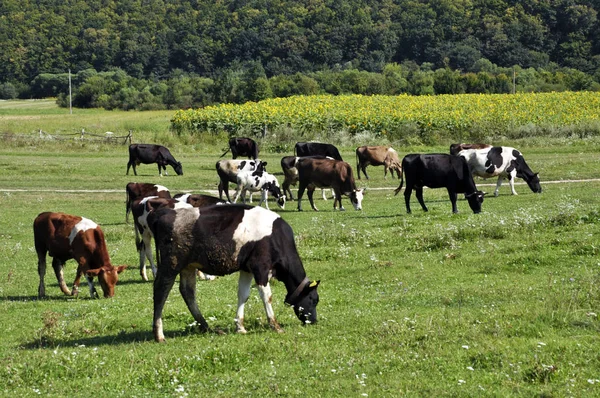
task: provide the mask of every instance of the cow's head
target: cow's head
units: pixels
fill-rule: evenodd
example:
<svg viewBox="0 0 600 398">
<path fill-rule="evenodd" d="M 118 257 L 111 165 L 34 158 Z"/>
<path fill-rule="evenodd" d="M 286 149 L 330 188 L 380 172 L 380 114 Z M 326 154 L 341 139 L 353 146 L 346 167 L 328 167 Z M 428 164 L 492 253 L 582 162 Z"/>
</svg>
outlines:
<svg viewBox="0 0 600 398">
<path fill-rule="evenodd" d="M 268 191 L 275 199 L 276 197 L 277 205 L 282 209 L 286 208 L 285 207 L 286 197 L 284 193 L 283 193 L 278 185 L 275 180 L 275 182 L 270 182 L 266 184 L 267 186 Z"/>
<path fill-rule="evenodd" d="M 534 173 L 533 176 L 532 176 L 528 178 L 524 178 L 530 189 L 535 193 L 542 193 L 542 189 L 538 175 L 538 173 Z"/>
<path fill-rule="evenodd" d="M 477 214 L 481 212 L 482 204 L 484 199 L 485 193 L 481 191 L 476 191 L 472 193 L 465 196 L 468 201 L 470 207 L 475 214 Z"/>
<path fill-rule="evenodd" d="M 356 189 L 351 192 L 345 194 L 349 197 L 351 202 L 355 209 L 356 210 L 362 210 L 362 201 L 364 196 L 365 190 L 363 189 Z"/>
<path fill-rule="evenodd" d="M 312 281 L 304 286 L 301 292 L 294 298 L 293 302 L 288 302 L 289 296 L 286 300 L 286 303 L 292 306 L 298 319 L 305 324 L 313 324 L 317 322 L 317 314 L 316 307 L 319 301 L 319 298 L 317 288 L 321 281 Z"/>
<path fill-rule="evenodd" d="M 118 274 L 122 272 L 128 266 L 122 265 L 115 267 L 111 265 L 104 265 L 103 267 L 86 271 L 86 275 L 90 277 L 97 276 L 105 297 L 106 298 L 113 297 L 115 292 L 115 287 L 118 280 Z"/>
<path fill-rule="evenodd" d="M 176 162 L 173 167 L 177 175 L 183 175 L 182 165 L 181 162 Z"/>
</svg>

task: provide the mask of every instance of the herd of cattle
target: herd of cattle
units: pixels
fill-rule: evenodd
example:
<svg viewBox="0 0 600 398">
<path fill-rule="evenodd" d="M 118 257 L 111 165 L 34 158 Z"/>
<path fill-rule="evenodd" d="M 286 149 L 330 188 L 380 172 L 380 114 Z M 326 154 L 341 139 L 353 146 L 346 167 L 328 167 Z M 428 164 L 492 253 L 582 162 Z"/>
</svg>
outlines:
<svg viewBox="0 0 600 398">
<path fill-rule="evenodd" d="M 343 209 L 341 195 L 347 196 L 356 210 L 362 210 L 363 189 L 357 189 L 351 165 L 343 161 L 338 149 L 331 144 L 298 142 L 293 156 L 285 156 L 280 160 L 285 182 L 280 186 L 276 177 L 266 171 L 267 163 L 258 159 L 258 145 L 250 138 L 231 138 L 229 148 L 221 157 L 231 150 L 233 159 L 219 160 L 216 164 L 219 197 L 197 194 L 179 194 L 172 196 L 166 187 L 147 183 L 129 183 L 126 187 L 126 222 L 133 213 L 140 274 L 143 280 L 148 281 L 145 262 L 148 258 L 154 278 L 154 309 L 153 330 L 155 341 L 164 341 L 162 318 L 163 307 L 176 278 L 180 277 L 179 289 L 192 315 L 203 331 L 210 329 L 199 309 L 195 298 L 197 277 L 209 279 L 239 271 L 237 314 L 235 319 L 237 331 L 244 334 L 244 306 L 249 296 L 251 284 L 255 281 L 271 327 L 277 331 L 281 331 L 273 312 L 269 279 L 274 276 L 285 285 L 287 292 L 285 303 L 291 306 L 302 323 L 316 323 L 319 281 L 309 280 L 297 251 L 291 227 L 278 214 L 268 210 L 267 198 L 269 193 L 283 209 L 287 199 L 294 200 L 290 187 L 298 184 L 297 209 L 302 211 L 301 200 L 305 191 L 314 210 L 313 194 L 316 188 L 332 188 L 335 208 Z M 357 171 L 359 180 L 361 171 L 368 180 L 367 165 L 384 166 L 384 177 L 395 172 L 401 183 L 394 193 L 399 194 L 406 178 L 405 199 L 406 211 L 410 213 L 410 199 L 413 188 L 423 210 L 428 211 L 423 200 L 423 188 L 446 188 L 455 214 L 458 193 L 464 194 L 474 214 L 481 211 L 484 193 L 476 188 L 473 174 L 484 178 L 497 177 L 496 197 L 504 177 L 508 179 L 512 194 L 516 195 L 513 182 L 516 177 L 524 179 L 532 191 L 538 193 L 542 191 L 537 173 L 533 173 L 518 150 L 508 147 L 495 147 L 483 144 L 452 144 L 449 154 L 408 154 L 400 162 L 396 150 L 383 146 L 363 146 L 356 149 Z M 97 297 L 92 278 L 97 277 L 105 297 L 113 297 L 119 274 L 125 269 L 126 265 L 112 266 L 102 229 L 90 219 L 61 213 L 44 212 L 38 215 L 33 224 L 35 248 L 38 257 L 39 297 L 45 296 L 46 255 L 53 257 L 52 265 L 62 292 L 66 295 L 77 295 L 81 277 L 85 274 L 92 297 Z M 132 143 L 129 148 L 128 174 L 131 166 L 136 175 L 136 165 L 157 163 L 160 176 L 169 164 L 179 176 L 183 174 L 182 166 L 164 146 Z M 73 287 L 70 291 L 63 277 L 63 265 L 69 259 L 75 259 L 78 265 Z M 260 206 L 254 207 L 245 204 L 246 192 L 261 192 Z M 229 194 L 229 183 L 238 184 L 232 201 Z M 155 241 L 157 261 L 155 265 L 151 248 L 151 239 Z M 244 204 L 232 205 L 241 197 Z M 237 156 L 246 156 L 249 160 L 239 160 Z"/>
</svg>

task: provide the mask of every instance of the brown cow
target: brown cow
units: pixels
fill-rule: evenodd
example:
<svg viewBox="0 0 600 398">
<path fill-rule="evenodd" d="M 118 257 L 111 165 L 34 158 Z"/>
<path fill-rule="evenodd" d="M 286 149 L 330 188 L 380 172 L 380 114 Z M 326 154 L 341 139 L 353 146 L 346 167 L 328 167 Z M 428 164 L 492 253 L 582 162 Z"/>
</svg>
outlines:
<svg viewBox="0 0 600 398">
<path fill-rule="evenodd" d="M 46 270 L 46 253 L 53 257 L 52 263 L 60 288 L 65 295 L 77 296 L 81 276 L 85 274 L 90 290 L 91 298 L 98 296 L 93 284 L 93 277 L 97 276 L 105 297 L 110 297 L 114 296 L 118 275 L 127 267 L 123 265 L 115 267 L 111 264 L 103 232 L 97 224 L 86 218 L 61 213 L 45 212 L 39 214 L 34 221 L 34 241 L 38 259 L 38 271 L 40 279 L 38 294 L 40 298 L 45 296 L 44 278 Z M 64 280 L 63 269 L 64 263 L 70 259 L 74 259 L 78 264 L 77 272 L 72 291 L 68 289 Z"/>
<path fill-rule="evenodd" d="M 388 169 L 393 177 L 394 170 L 396 171 L 397 177 L 400 178 L 402 169 L 401 168 L 401 164 L 397 153 L 393 148 L 385 146 L 361 146 L 356 149 L 357 169 L 358 179 L 361 179 L 361 169 L 367 179 L 369 179 L 366 169 L 367 165 L 379 166 L 384 165 L 384 178 L 387 178 Z"/>
<path fill-rule="evenodd" d="M 171 198 L 170 192 L 167 188 L 163 186 L 150 183 L 141 183 L 131 182 L 126 185 L 126 222 L 128 222 L 128 218 L 134 201 L 145 197 L 156 196 L 169 199 Z"/>
<path fill-rule="evenodd" d="M 173 196 L 173 200 L 174 199 L 178 201 L 187 203 L 194 207 L 200 208 L 221 203 L 222 204 L 227 203 L 226 201 L 209 195 L 199 194 L 194 194 L 180 193 Z"/>
<path fill-rule="evenodd" d="M 338 203 L 341 211 L 345 210 L 342 205 L 341 200 L 341 194 L 349 196 L 351 202 L 356 210 L 362 210 L 363 189 L 357 189 L 355 183 L 350 165 L 343 161 L 327 159 L 298 158 L 295 165 L 299 174 L 298 210 L 302 211 L 301 204 L 301 200 L 305 189 L 308 188 L 308 197 L 313 210 L 318 211 L 314 204 L 313 198 L 313 194 L 316 187 L 325 188 L 333 188 L 335 194 L 334 203 L 334 211 Z"/>
<path fill-rule="evenodd" d="M 471 149 L 481 149 L 488 148 L 492 147 L 492 145 L 479 143 L 473 144 L 458 143 L 456 144 L 451 144 L 450 147 L 450 154 L 455 156 L 459 154 L 462 150 Z"/>
</svg>

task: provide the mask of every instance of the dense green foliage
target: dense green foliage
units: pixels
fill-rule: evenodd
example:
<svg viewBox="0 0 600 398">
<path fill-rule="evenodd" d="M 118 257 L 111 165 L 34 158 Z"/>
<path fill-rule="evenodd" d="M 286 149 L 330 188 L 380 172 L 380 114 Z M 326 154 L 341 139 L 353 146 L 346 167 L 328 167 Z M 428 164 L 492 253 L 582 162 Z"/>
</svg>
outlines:
<svg viewBox="0 0 600 398">
<path fill-rule="evenodd" d="M 5 0 L 0 5 L 0 42 L 4 44 L 0 57 L 0 98 L 38 97 L 65 93 L 66 73 L 69 68 L 89 87 L 79 88 L 78 100 L 82 106 L 142 108 L 200 106 L 215 102 L 238 102 L 317 91 L 331 93 L 364 93 L 354 80 L 359 80 L 375 93 L 387 94 L 391 91 L 418 94 L 474 92 L 506 92 L 506 84 L 499 88 L 485 87 L 485 77 L 480 72 L 492 72 L 492 80 L 499 77 L 485 66 L 533 68 L 545 87 L 529 86 L 535 91 L 554 88 L 576 90 L 593 88 L 591 82 L 598 79 L 600 62 L 598 2 L 590 0 L 516 1 L 509 0 L 487 1 L 343 0 L 286 1 L 282 0 L 208 1 L 152 0 L 35 1 Z M 361 76 L 359 71 L 385 73 L 386 65 L 403 64 L 405 69 L 391 87 L 384 85 L 385 76 Z M 586 74 L 579 88 L 556 75 L 560 67 Z M 107 72 L 120 69 L 117 87 L 96 87 L 107 83 L 107 79 L 89 76 L 88 71 Z M 350 71 L 356 76 L 319 76 L 318 71 Z M 184 74 L 195 86 L 187 91 L 181 88 L 188 82 L 179 80 Z M 454 70 L 472 74 L 458 79 L 452 75 Z M 121 87 L 125 75 L 129 78 L 127 89 Z M 418 75 L 405 76 L 417 70 Z"/>
</svg>

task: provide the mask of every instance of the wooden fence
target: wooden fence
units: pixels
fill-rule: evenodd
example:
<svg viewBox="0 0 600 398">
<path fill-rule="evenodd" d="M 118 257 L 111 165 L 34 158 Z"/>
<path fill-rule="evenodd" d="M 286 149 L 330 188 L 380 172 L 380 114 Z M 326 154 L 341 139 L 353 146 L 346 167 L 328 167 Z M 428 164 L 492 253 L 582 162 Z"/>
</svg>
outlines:
<svg viewBox="0 0 600 398">
<path fill-rule="evenodd" d="M 78 133 L 51 134 L 40 129 L 38 133 L 24 134 L 6 133 L 2 133 L 3 140 L 8 140 L 18 138 L 32 140 L 39 140 L 50 141 L 54 140 L 58 141 L 65 140 L 74 140 L 96 142 L 102 142 L 112 144 L 121 144 L 123 145 L 132 143 L 132 134 L 131 129 L 127 135 L 119 136 L 116 135 L 112 132 L 105 132 L 104 134 L 100 134 L 87 132 L 83 129 Z"/>
</svg>

